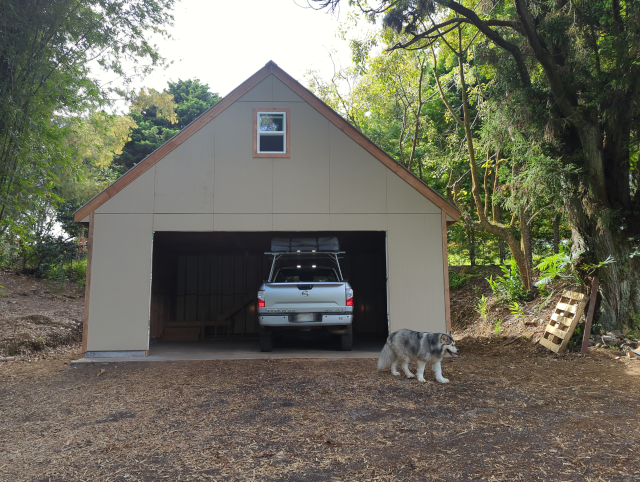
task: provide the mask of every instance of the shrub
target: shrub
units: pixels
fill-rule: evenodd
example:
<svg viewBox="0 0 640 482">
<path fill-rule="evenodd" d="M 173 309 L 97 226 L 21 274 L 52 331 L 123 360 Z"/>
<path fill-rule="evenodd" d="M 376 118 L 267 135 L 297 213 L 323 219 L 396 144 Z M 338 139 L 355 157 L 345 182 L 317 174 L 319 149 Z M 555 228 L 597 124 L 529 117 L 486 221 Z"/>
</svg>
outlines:
<svg viewBox="0 0 640 482">
<path fill-rule="evenodd" d="M 515 319 L 523 318 L 524 316 L 524 312 L 522 308 L 516 301 L 512 301 L 509 306 L 509 308 L 510 312 Z"/>
<path fill-rule="evenodd" d="M 502 319 L 498 319 L 495 323 L 493 328 L 493 332 L 497 334 L 499 334 L 501 331 L 501 325 L 503 321 Z"/>
<path fill-rule="evenodd" d="M 86 280 L 86 275 L 87 261 L 85 257 L 83 260 L 57 263 L 48 265 L 43 277 L 46 279 L 63 282 L 68 280 L 77 284 L 80 290 L 84 287 Z"/>
<path fill-rule="evenodd" d="M 449 271 L 449 287 L 452 291 L 461 288 L 473 276 L 453 271 Z"/>
<path fill-rule="evenodd" d="M 501 302 L 507 301 L 509 302 L 527 299 L 528 293 L 524 288 L 514 260 L 513 259 L 509 265 L 502 265 L 501 268 L 504 276 L 496 276 L 494 280 L 493 275 L 487 280 L 496 298 Z"/>
<path fill-rule="evenodd" d="M 537 287 L 543 288 L 557 278 L 570 281 L 574 284 L 580 284 L 580 279 L 574 267 L 574 262 L 581 253 L 572 254 L 566 252 L 564 246 L 560 245 L 559 253 L 541 259 L 537 267 L 540 272 L 540 276 L 536 284 Z"/>
<path fill-rule="evenodd" d="M 485 295 L 481 295 L 483 296 L 479 299 L 478 306 L 478 311 L 482 319 L 486 321 L 487 320 L 488 306 L 488 297 L 487 299 Z"/>
</svg>

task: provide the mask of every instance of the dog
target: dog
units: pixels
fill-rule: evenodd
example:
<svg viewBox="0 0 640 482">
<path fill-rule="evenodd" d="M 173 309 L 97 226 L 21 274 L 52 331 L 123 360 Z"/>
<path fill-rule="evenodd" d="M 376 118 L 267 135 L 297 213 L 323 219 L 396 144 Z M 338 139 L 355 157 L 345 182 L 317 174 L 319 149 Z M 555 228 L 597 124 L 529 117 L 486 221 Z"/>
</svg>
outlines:
<svg viewBox="0 0 640 482">
<path fill-rule="evenodd" d="M 409 361 L 417 361 L 417 380 L 425 383 L 424 372 L 427 363 L 431 363 L 437 382 L 446 383 L 450 381 L 442 376 L 441 363 L 446 354 L 456 357 L 458 351 L 454 340 L 450 334 L 419 332 L 406 329 L 402 329 L 389 335 L 378 360 L 377 370 L 385 370 L 391 367 L 391 372 L 395 377 L 400 375 L 396 367 L 399 362 L 407 378 L 412 378 L 416 377 L 408 368 Z"/>
</svg>

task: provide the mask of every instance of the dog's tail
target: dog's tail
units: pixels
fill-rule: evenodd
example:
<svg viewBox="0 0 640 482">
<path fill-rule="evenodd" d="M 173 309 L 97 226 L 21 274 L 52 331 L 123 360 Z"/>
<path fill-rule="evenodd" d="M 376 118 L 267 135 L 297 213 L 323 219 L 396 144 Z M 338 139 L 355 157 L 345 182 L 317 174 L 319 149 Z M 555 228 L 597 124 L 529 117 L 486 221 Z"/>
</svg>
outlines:
<svg viewBox="0 0 640 482">
<path fill-rule="evenodd" d="M 383 348 L 378 360 L 377 369 L 380 370 L 384 370 L 390 368 L 393 360 L 394 355 L 392 350 L 388 342 L 387 342 Z"/>
</svg>

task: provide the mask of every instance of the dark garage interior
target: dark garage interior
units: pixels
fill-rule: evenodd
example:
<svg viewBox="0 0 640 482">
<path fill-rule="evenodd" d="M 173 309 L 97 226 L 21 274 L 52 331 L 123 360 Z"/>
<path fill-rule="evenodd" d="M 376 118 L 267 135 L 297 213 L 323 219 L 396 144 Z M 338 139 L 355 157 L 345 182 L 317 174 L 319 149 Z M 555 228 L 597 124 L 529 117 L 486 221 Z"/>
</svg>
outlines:
<svg viewBox="0 0 640 482">
<path fill-rule="evenodd" d="M 340 242 L 340 250 L 346 252 L 340 260 L 343 274 L 354 290 L 354 341 L 369 340 L 382 340 L 388 335 L 385 231 L 351 231 L 347 232 L 160 232 L 154 233 L 150 334 L 151 340 L 176 341 L 193 341 L 216 338 L 258 337 L 258 326 L 256 294 L 261 283 L 268 278 L 272 258 L 264 253 L 270 251 L 271 239 L 277 237 L 314 237 L 337 236 Z"/>
</svg>

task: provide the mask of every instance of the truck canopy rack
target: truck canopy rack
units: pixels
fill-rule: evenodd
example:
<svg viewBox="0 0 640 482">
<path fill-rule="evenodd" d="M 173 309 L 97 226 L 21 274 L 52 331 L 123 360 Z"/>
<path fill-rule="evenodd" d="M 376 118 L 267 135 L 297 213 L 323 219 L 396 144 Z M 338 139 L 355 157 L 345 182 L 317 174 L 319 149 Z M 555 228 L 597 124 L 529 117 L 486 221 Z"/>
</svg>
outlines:
<svg viewBox="0 0 640 482">
<path fill-rule="evenodd" d="M 310 253 L 315 258 L 321 258 L 326 256 L 334 261 L 338 269 L 339 276 L 341 281 L 345 281 L 344 280 L 339 261 L 339 255 L 346 253 L 343 251 L 334 251 L 330 252 L 326 251 L 321 252 L 311 251 L 296 251 L 292 252 L 265 252 L 264 254 L 273 256 L 273 258 L 269 275 L 268 282 L 272 282 L 275 267 L 277 261 L 285 256 L 300 257 L 309 257 Z"/>
<path fill-rule="evenodd" d="M 337 237 L 310 237 L 308 238 L 273 238 L 271 242 L 271 252 L 285 252 L 289 253 L 306 252 L 336 252 L 340 251 L 339 241 Z"/>
</svg>

